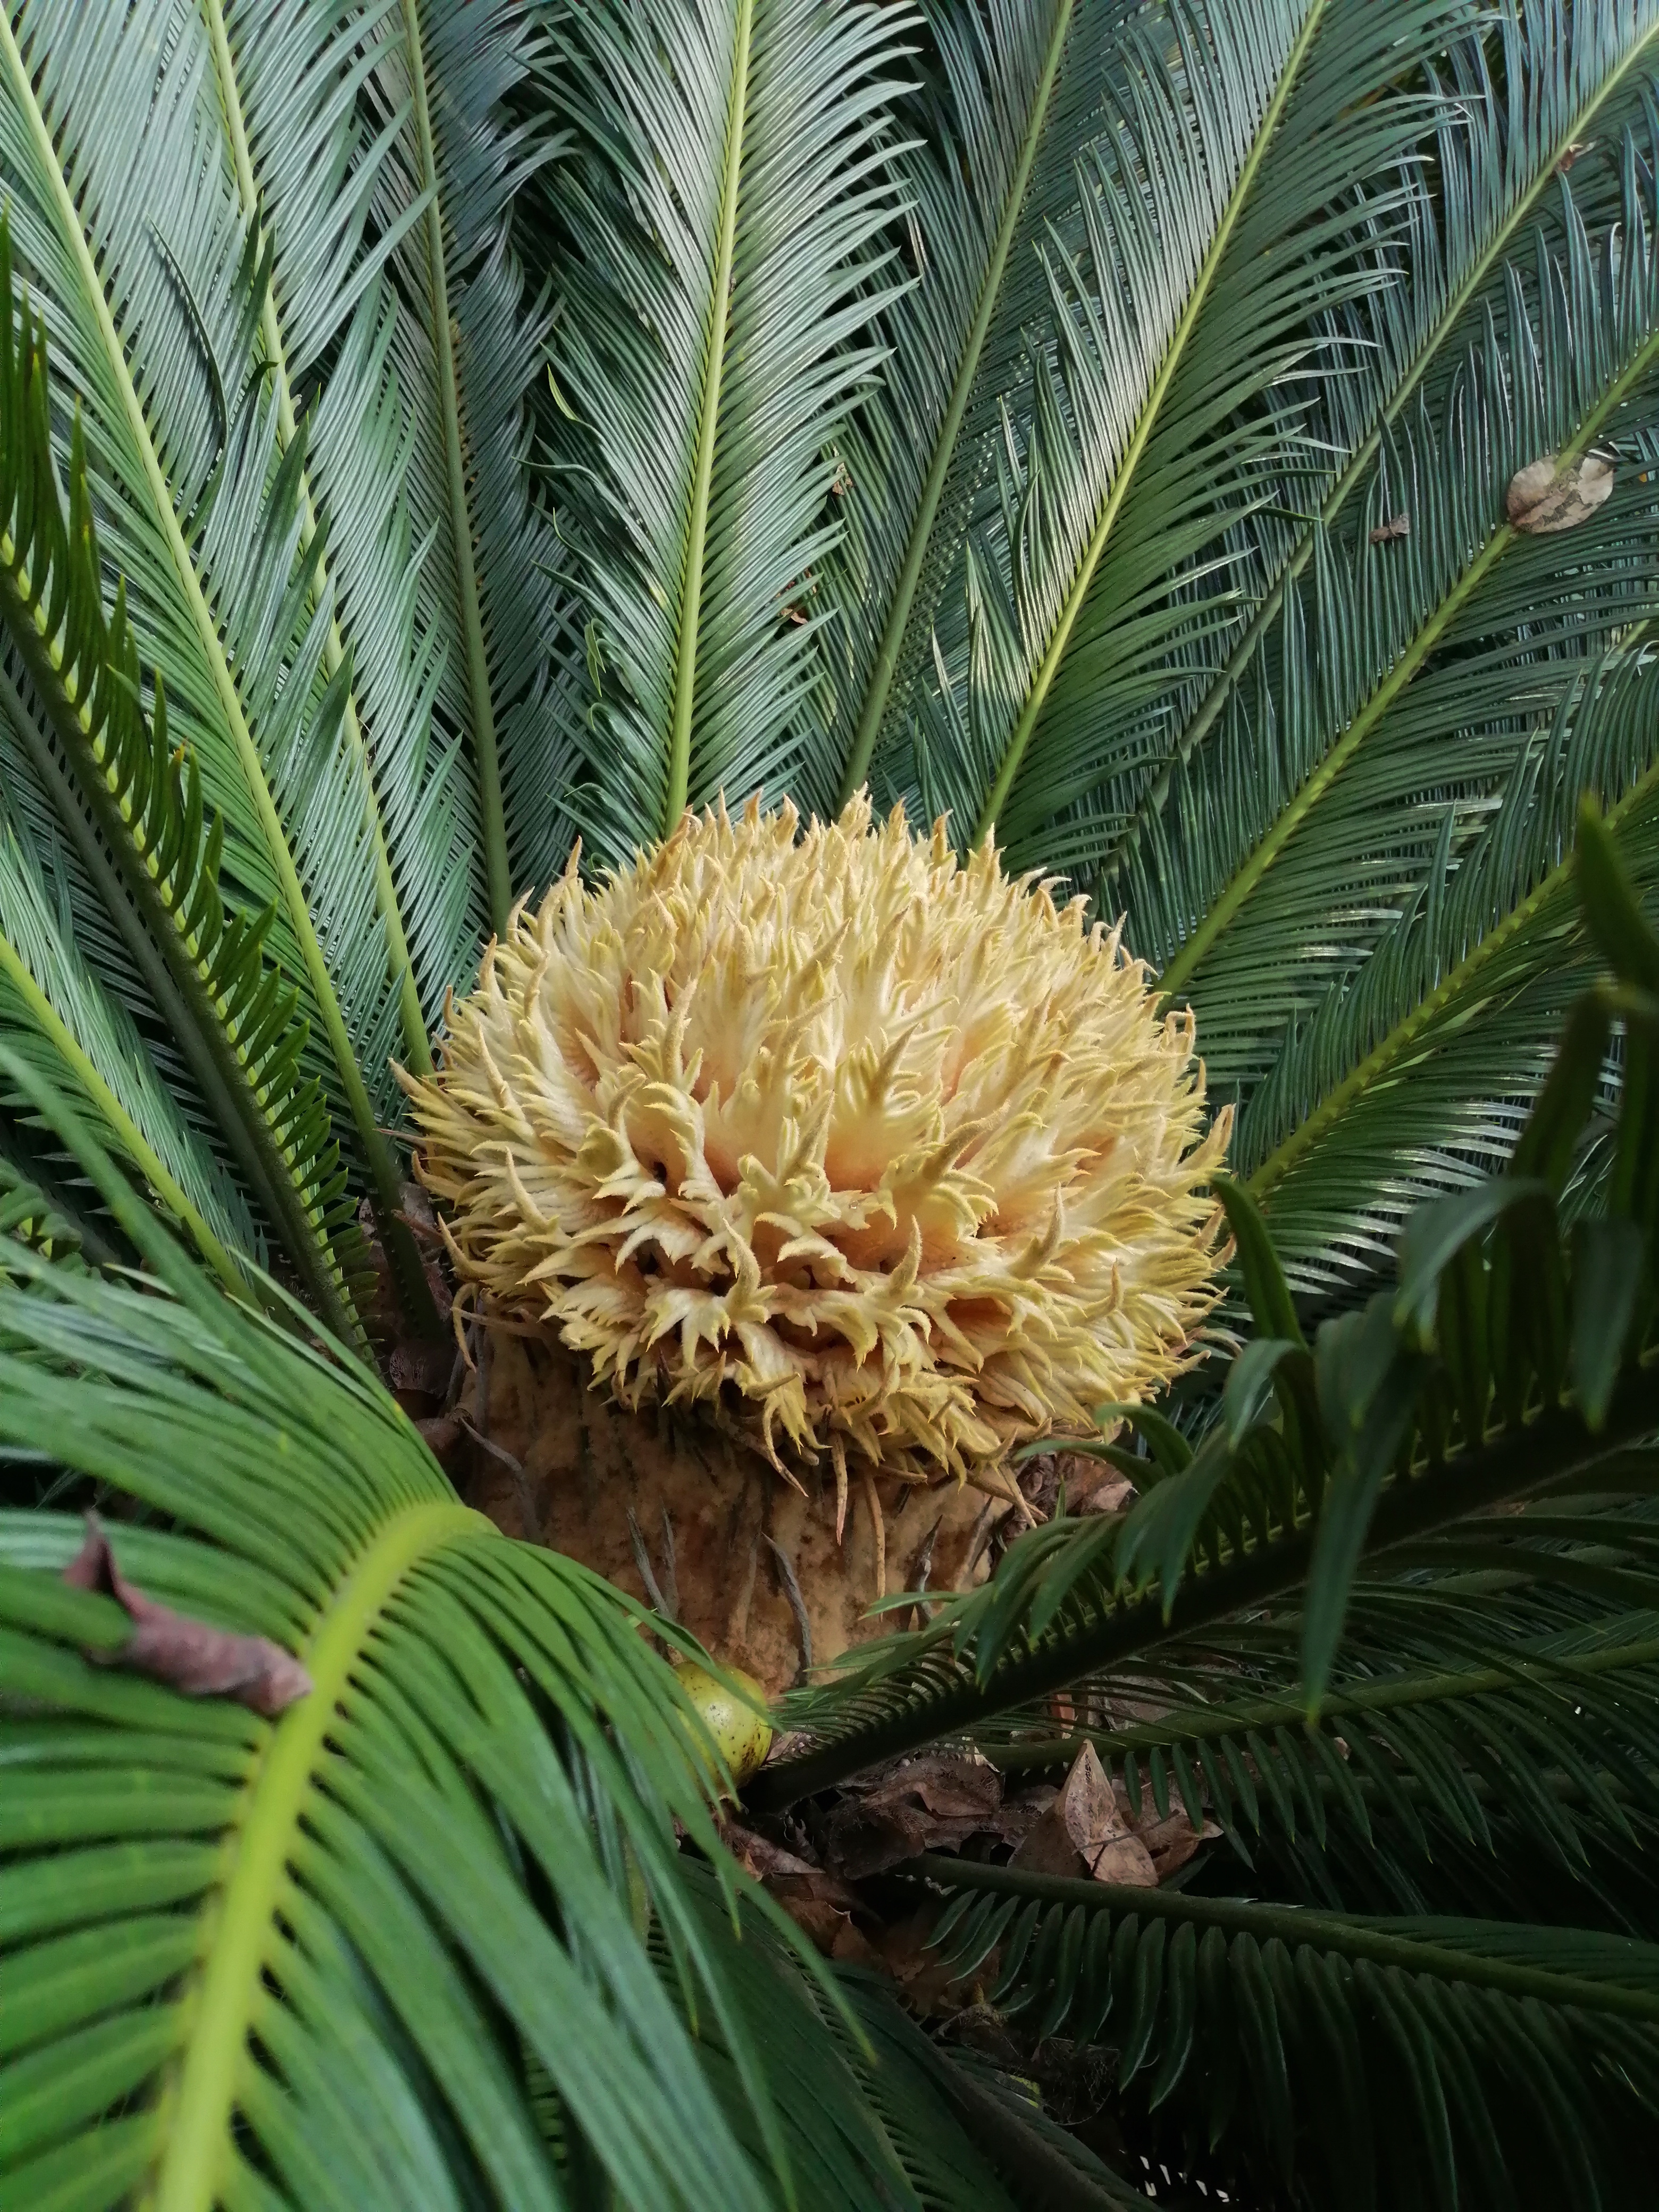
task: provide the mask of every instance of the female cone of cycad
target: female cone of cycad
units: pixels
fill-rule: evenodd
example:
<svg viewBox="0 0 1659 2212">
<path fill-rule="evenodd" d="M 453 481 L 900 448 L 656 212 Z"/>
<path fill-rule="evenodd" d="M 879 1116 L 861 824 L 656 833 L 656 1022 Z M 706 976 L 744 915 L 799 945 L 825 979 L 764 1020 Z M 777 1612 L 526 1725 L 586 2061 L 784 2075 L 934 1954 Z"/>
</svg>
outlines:
<svg viewBox="0 0 1659 2212">
<path fill-rule="evenodd" d="M 1009 1449 L 1033 1437 L 1090 1432 L 1093 1407 L 1139 1397 L 1181 1370 L 1211 1302 L 1218 1219 L 1205 1188 L 1225 1147 L 1230 1113 L 1208 1125 L 1190 1015 L 1157 1016 L 1145 969 L 1076 901 L 1057 908 L 1045 884 L 1005 878 L 989 843 L 960 862 L 941 824 L 917 839 L 898 809 L 878 829 L 861 796 L 834 823 L 800 830 L 795 811 L 688 814 L 669 839 L 594 889 L 571 866 L 533 915 L 517 909 L 469 998 L 452 1002 L 438 1077 L 407 1085 L 421 1134 L 420 1176 L 441 1203 L 454 1266 L 487 1312 L 555 1332 L 621 1402 L 701 1408 L 793 1482 L 834 1471 L 839 1529 L 851 1478 L 955 1479 L 1006 1495 Z"/>
</svg>

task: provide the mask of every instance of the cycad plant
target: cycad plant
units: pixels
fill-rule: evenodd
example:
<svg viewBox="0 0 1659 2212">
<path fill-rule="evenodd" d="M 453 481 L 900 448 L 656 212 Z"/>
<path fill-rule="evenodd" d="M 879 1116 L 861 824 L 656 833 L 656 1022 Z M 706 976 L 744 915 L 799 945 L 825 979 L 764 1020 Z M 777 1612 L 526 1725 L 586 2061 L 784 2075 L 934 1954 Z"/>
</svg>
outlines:
<svg viewBox="0 0 1659 2212">
<path fill-rule="evenodd" d="M 1601 2202 L 1640 2188 L 1656 2127 L 1655 1716 L 1652 1011 L 1659 707 L 1659 4 L 1622 0 L 11 0 L 0 15 L 0 1430 L 11 1456 L 0 1605 L 0 2206 L 1087 2203 L 1201 2185 L 1267 2204 Z M 686 1701 L 600 1582 L 458 1503 L 451 1478 L 510 1528 L 572 1547 L 775 1686 L 847 1644 L 884 1584 L 912 1626 L 785 1704 L 793 1736 L 747 1788 L 741 1848 L 842 1964 L 832 1975 L 723 1853 Z M 925 1753 L 1000 1820 L 849 1851 L 851 1778 Z M 778 834 L 755 795 L 869 851 L 899 805 L 880 896 L 732 859 Z M 1008 1861 L 1021 1777 L 1100 1798 L 1083 1879 Z M 844 1963 L 902 1920 L 957 1977 L 943 2040 Z M 1168 1066 L 1132 1095 L 1066 997 L 1088 959 L 1133 985 L 1123 1058 Z M 1158 1308 L 1133 1258 L 1166 1235 L 1231 1272 Z M 1158 1127 L 1171 1160 L 1115 1210 L 1089 1196 Z M 1058 2038 L 1093 2150 L 1030 2100 Z M 307 1671 L 279 1713 L 257 1656 L 206 1631 L 264 1638 Z M 1117 1328 L 1138 1352 L 1096 1425 L 1082 1388 Z M 1001 921 L 927 967 L 962 885 Z M 1162 1882 L 1146 1835 L 1172 1822 L 1206 1841 Z M 1134 1510 L 1066 1512 L 1103 1461 Z M 806 1052 L 830 1088 L 811 1114 L 788 1089 Z M 954 1122 L 974 1065 L 1009 1073 Z M 1103 1287 L 1079 1321 L 1080 1237 Z M 787 1450 L 771 1419 L 805 1374 Z"/>
</svg>

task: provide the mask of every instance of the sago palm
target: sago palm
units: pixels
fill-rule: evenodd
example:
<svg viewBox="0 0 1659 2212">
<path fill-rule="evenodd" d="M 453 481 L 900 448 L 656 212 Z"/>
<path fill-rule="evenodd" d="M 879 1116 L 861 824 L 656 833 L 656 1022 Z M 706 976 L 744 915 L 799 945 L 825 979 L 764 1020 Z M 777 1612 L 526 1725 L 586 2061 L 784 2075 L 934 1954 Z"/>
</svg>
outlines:
<svg viewBox="0 0 1659 2212">
<path fill-rule="evenodd" d="M 1262 2204 L 1603 2202 L 1640 2187 L 1659 2124 L 1652 1370 L 1659 687 L 1659 5 L 1613 0 L 14 0 L 0 15 L 0 1432 L 10 1455 L 0 1555 L 0 2205 L 1086 2204 L 1200 2187 Z M 684 1693 L 592 1565 L 787 1697 L 731 1838 L 776 1897 L 732 1867 L 710 1811 L 723 1781 Z M 925 2028 L 847 1959 L 942 1960 L 908 1988 Z M 913 1766 L 846 1784 L 923 1753 L 979 1810 L 945 1817 Z"/>
</svg>

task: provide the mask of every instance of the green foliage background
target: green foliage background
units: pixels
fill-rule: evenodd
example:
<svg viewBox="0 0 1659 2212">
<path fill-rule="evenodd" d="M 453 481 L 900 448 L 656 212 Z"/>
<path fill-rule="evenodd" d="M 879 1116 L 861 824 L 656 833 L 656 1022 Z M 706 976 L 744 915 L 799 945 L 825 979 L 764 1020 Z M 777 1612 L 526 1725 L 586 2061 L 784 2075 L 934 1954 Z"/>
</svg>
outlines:
<svg viewBox="0 0 1659 2212">
<path fill-rule="evenodd" d="M 416 1070 L 489 931 L 566 863 L 617 864 L 694 806 L 763 789 L 824 813 L 862 787 L 1119 911 L 1162 996 L 1194 1008 L 1212 1096 L 1239 1108 L 1228 1206 L 1243 1350 L 1107 1442 L 1142 1492 L 1127 1522 L 1063 1517 L 1011 1548 L 992 1583 L 797 1700 L 805 1742 L 750 1792 L 758 1819 L 885 1755 L 967 1737 L 1011 1773 L 1053 1771 L 1089 1738 L 1135 1799 L 1209 1810 L 1227 1842 L 1151 1897 L 930 1859 L 882 1901 L 944 1900 L 940 1944 L 997 1968 L 1007 2018 L 1114 2051 L 1126 2137 L 1187 2176 L 1266 2203 L 1637 2202 L 1656 2144 L 1654 1458 L 1656 890 L 1659 6 L 1638 0 L 9 0 L 0 21 L 0 1419 L 10 1510 L 0 1517 L 0 2207 L 1088 2204 L 1136 2194 L 1011 2082 L 921 2033 L 878 1987 L 829 1974 L 722 1854 L 683 1702 L 614 1592 L 471 1516 L 372 1372 L 365 1200 L 413 1337 L 437 1322 L 400 1205 L 398 1060 Z M 128 1633 L 116 1601 L 61 1584 L 86 1494 L 110 1510 L 123 1569 L 158 1598 L 301 1653 L 318 1686 L 274 1722 L 104 1666 Z M 1556 533 L 1510 513 L 1513 478 L 1542 459 L 1611 464 L 1611 496 Z"/>
</svg>

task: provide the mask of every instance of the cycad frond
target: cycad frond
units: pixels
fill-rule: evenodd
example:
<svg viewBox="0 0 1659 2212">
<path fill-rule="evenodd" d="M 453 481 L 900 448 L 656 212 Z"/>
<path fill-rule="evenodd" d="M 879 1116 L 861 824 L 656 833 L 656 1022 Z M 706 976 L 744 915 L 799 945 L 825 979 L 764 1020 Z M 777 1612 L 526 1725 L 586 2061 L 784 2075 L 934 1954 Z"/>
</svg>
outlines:
<svg viewBox="0 0 1659 2212">
<path fill-rule="evenodd" d="M 428 719 L 441 647 L 422 628 L 415 603 L 416 575 L 403 495 L 408 437 L 405 404 L 389 361 L 392 308 L 380 273 L 399 234 L 366 238 L 372 180 L 387 153 L 391 126 L 370 141 L 355 93 L 374 62 L 368 38 L 384 11 L 310 5 L 283 9 L 201 0 L 240 206 L 271 261 L 259 332 L 276 397 L 277 442 L 286 451 L 300 434 L 301 393 L 327 362 L 329 372 L 309 424 L 299 490 L 299 557 L 313 559 L 312 600 L 329 602 L 322 668 L 331 681 L 351 656 L 342 716 L 341 770 L 359 782 L 392 976 L 401 997 L 400 1052 L 413 1066 L 428 1062 L 428 1032 L 449 978 L 465 971 L 477 934 L 464 787 L 428 741 Z M 382 1115 L 396 1109 L 381 1068 L 369 1069 Z"/>
<path fill-rule="evenodd" d="M 675 1822 L 721 1862 L 684 1701 L 613 1592 L 570 1562 L 507 1540 L 459 1502 L 410 1427 L 375 1382 L 195 1283 L 99 1152 L 40 1096 L 172 1295 L 143 1295 L 9 1247 L 0 1260 L 0 1379 L 9 1449 L 34 1451 L 149 1507 L 166 1527 L 116 1531 L 117 1565 L 149 1601 L 300 1656 L 309 1685 L 276 1716 L 140 1678 L 129 1665 L 132 1621 L 122 1603 L 61 1582 L 82 1533 L 65 1516 L 0 1516 L 0 1642 L 8 1697 L 44 1703 L 57 1717 L 0 1721 L 9 1771 L 27 1779 L 0 1802 L 3 2186 L 21 2203 L 155 2186 L 161 2200 L 390 2204 L 568 2203 L 557 2154 L 530 2094 L 533 2066 L 573 2138 L 629 2203 L 753 2208 L 773 2201 L 761 2179 L 781 2142 L 745 2014 L 732 2000 L 728 1921 L 713 1921 L 676 1864 Z M 737 2056 L 735 2099 L 762 2146 L 758 2165 L 743 2154 L 681 2021 L 680 2007 L 708 2011 Z M 641 1914 L 667 1946 L 665 1978 L 653 1973 L 640 1940 Z"/>
<path fill-rule="evenodd" d="M 1131 747 L 1158 671 L 1225 619 L 1229 599 L 1169 589 L 1183 570 L 1214 582 L 1246 556 L 1237 532 L 1284 476 L 1315 467 L 1293 390 L 1297 379 L 1364 373 L 1320 340 L 1319 326 L 1389 280 L 1388 235 L 1409 188 L 1399 167 L 1425 118 L 1423 100 L 1392 91 L 1418 53 L 1462 27 L 1457 9 L 1414 9 L 1405 23 L 1342 2 L 1191 8 L 1183 3 L 1108 24 L 1109 10 L 1079 10 L 1072 146 L 1048 161 L 1049 199 L 1024 248 L 1040 278 L 1035 299 L 1021 276 L 999 313 L 1020 320 L 988 354 L 958 431 L 932 555 L 935 584 L 914 610 L 885 721 L 900 775 L 908 724 L 914 781 L 928 804 L 950 806 L 959 838 L 976 838 L 993 823 L 1020 866 L 1048 859 L 1040 831 L 1114 775 L 1115 748 Z"/>
<path fill-rule="evenodd" d="M 349 1331 L 355 1224 L 342 1209 L 338 1155 L 319 1087 L 300 1067 L 307 1030 L 295 1018 L 295 995 L 264 954 L 270 919 L 228 913 L 220 890 L 221 822 L 206 822 L 194 749 L 170 746 L 162 690 L 147 716 L 124 591 L 106 621 L 78 419 L 70 442 L 68 514 L 59 501 L 49 425 L 49 376 L 45 341 L 13 299 L 9 229 L 0 216 L 0 599 L 34 703 L 7 677 L 1 694 L 16 744 L 93 882 L 232 1152 L 307 1288 L 337 1323 Z M 184 1220 L 215 1267 L 228 1265 L 217 1236 L 158 1158 L 112 1085 L 113 1033 L 77 960 L 9 947 L 8 981 L 35 1034 L 48 1038 L 136 1164 Z M 20 854 L 13 875 L 10 925 L 29 933 L 27 874 Z M 149 1121 L 183 1165 L 182 1128 L 151 1103 Z M 132 1102 L 148 1088 L 142 1053 L 123 1087 Z M 102 1069 L 90 1053 L 101 1030 Z"/>
<path fill-rule="evenodd" d="M 579 804 L 603 858 L 625 858 L 640 840 L 666 833 L 685 806 L 792 781 L 801 746 L 794 727 L 818 678 L 817 566 L 835 543 L 832 441 L 879 359 L 867 327 L 891 290 L 891 271 L 869 249 L 894 213 L 886 118 L 906 18 L 893 6 L 827 7 L 821 0 L 712 0 L 690 8 L 632 0 L 605 13 L 572 7 L 556 16 L 550 96 L 574 142 L 559 175 L 558 209 L 570 240 L 564 313 L 555 340 L 555 375 L 569 416 L 555 432 L 559 489 L 600 657 Z"/>
<path fill-rule="evenodd" d="M 1607 0 L 1569 9 L 1555 0 L 1525 6 L 1506 0 L 1490 44 L 1465 39 L 1431 66 L 1449 96 L 1435 114 L 1431 172 L 1440 179 L 1437 194 L 1415 193 L 1409 203 L 1409 281 L 1376 295 L 1366 333 L 1381 355 L 1380 366 L 1367 377 L 1332 386 L 1325 396 L 1334 410 L 1343 460 L 1312 516 L 1282 532 L 1268 569 L 1272 580 L 1220 672 L 1182 723 L 1173 754 L 1150 781 L 1106 861 L 1107 876 L 1116 876 L 1169 799 L 1175 769 L 1201 744 L 1271 630 L 1289 581 L 1304 571 L 1322 532 L 1330 532 L 1355 493 L 1363 493 L 1383 438 L 1425 390 L 1440 397 L 1458 368 L 1473 307 L 1502 301 L 1509 256 L 1524 252 L 1534 225 L 1554 226 L 1554 179 L 1577 167 L 1581 212 L 1597 227 L 1619 215 L 1620 163 L 1605 154 L 1639 118 L 1659 60 L 1659 12 L 1650 0 Z"/>
<path fill-rule="evenodd" d="M 1543 2160 L 1551 2185 L 1595 2202 L 1602 2186 L 1627 2191 L 1652 2154 L 1650 2095 L 1659 2063 L 1659 1947 L 1591 1933 L 1451 1920 L 1358 1921 L 1289 1907 L 1026 1874 L 927 1855 L 914 1867 L 952 1899 L 939 1926 L 946 1958 L 980 1962 L 1001 1944 L 996 2001 L 1048 2033 L 1092 2040 L 1108 2027 L 1119 2051 L 1118 2081 L 1156 2109 L 1169 2103 L 1193 2152 L 1233 2132 L 1289 2187 L 1312 2161 L 1337 2201 L 1369 2207 L 1534 2203 Z"/>
<path fill-rule="evenodd" d="M 244 1200 L 203 1139 L 183 1119 L 126 1010 L 106 991 L 78 951 L 70 899 L 51 887 L 33 852 L 0 809 L 0 1019 L 13 1049 L 27 1052 L 30 1039 L 45 1048 L 40 1071 L 61 1082 L 68 1076 L 117 1152 L 143 1176 L 163 1207 L 182 1224 L 204 1260 L 234 1291 L 244 1286 L 233 1255 L 257 1255 L 257 1237 Z"/>
<path fill-rule="evenodd" d="M 1132 1815 L 1168 1819 L 1177 1806 L 1200 1828 L 1207 1808 L 1249 1857 L 1266 1829 L 1293 1843 L 1304 1833 L 1322 1850 L 1333 1826 L 1347 1824 L 1358 1842 L 1373 1841 L 1373 1817 L 1405 1825 L 1426 1851 L 1424 1820 L 1490 1852 L 1495 1820 L 1513 1815 L 1563 1870 L 1583 1866 L 1588 1838 L 1601 1827 L 1634 1841 L 1628 1806 L 1650 1816 L 1659 1807 L 1650 1777 L 1659 1746 L 1659 1640 L 1651 1613 L 1601 1614 L 1589 1623 L 1506 1646 L 1502 1656 L 1447 1653 L 1437 1662 L 1401 1663 L 1397 1645 L 1377 1671 L 1358 1672 L 1348 1660 L 1311 1723 L 1296 1694 L 1241 1680 L 1240 1656 L 1211 1672 L 1209 1698 L 1144 1723 L 1045 1735 L 1011 1716 L 1010 1739 L 989 1753 L 1011 1771 L 1066 1765 L 1085 1740 L 1123 1784 Z M 1559 1542 L 1559 1530 L 1535 1515 L 1522 1515 L 1515 1526 L 1532 1537 L 1509 1550 L 1507 1569 L 1524 1577 L 1545 1535 Z M 1578 1530 L 1581 1561 L 1591 1546 L 1617 1553 L 1620 1528 L 1586 1516 Z M 1089 1711 L 1091 1686 L 1082 1680 L 1066 1692 L 1074 1711 Z M 1101 1683 L 1093 1693 L 1105 1702 L 1127 1695 L 1126 1685 Z M 1551 1788 L 1558 1778 L 1577 1785 L 1570 1796 Z M 1280 1659 L 1285 1675 L 1294 1675 L 1294 1650 Z"/>
<path fill-rule="evenodd" d="M 572 686 L 563 556 L 550 521 L 526 485 L 527 394 L 542 368 L 547 331 L 544 301 L 527 304 L 511 224 L 514 193 L 553 150 L 542 119 L 514 122 L 506 104 L 527 79 L 543 40 L 538 10 L 521 0 L 404 0 L 398 11 L 380 11 L 368 97 L 386 152 L 374 165 L 373 208 L 381 234 L 397 236 L 389 269 L 401 304 L 391 339 L 392 359 L 412 411 L 406 495 L 416 539 L 425 550 L 416 599 L 425 626 L 445 644 L 434 696 L 442 727 L 459 737 L 473 775 L 483 884 L 468 914 L 499 931 L 514 898 L 562 870 L 568 848 L 564 794 L 572 770 Z M 477 939 L 463 955 L 461 977 L 477 956 Z"/>
<path fill-rule="evenodd" d="M 905 2018 L 891 1992 L 866 1976 L 849 1980 L 842 2001 L 808 1978 L 752 1910 L 742 1913 L 742 1944 L 730 1947 L 731 1908 L 704 1870 L 687 1869 L 685 1888 L 702 1911 L 711 1948 L 729 1954 L 732 1990 L 748 2020 L 767 2023 L 759 2053 L 787 2136 L 799 2212 L 852 2212 L 866 2205 L 899 2212 L 1011 2212 L 1027 2199 L 999 2185 L 994 2159 L 981 2158 L 959 2124 L 950 2097 L 957 2080 L 951 2065 Z M 723 2038 L 706 2032 L 699 2041 L 702 2063 L 736 2130 L 758 2159 L 766 2154 Z M 666 1945 L 653 1945 L 665 1966 Z"/>
<path fill-rule="evenodd" d="M 1491 1003 L 1494 958 L 1506 969 L 1510 992 L 1561 969 L 1559 884 L 1543 889 L 1565 848 L 1563 813 L 1587 786 L 1631 813 L 1624 831 L 1643 877 L 1642 800 L 1650 760 L 1651 674 L 1643 627 L 1655 604 L 1654 500 L 1643 435 L 1659 345 L 1651 204 L 1630 148 L 1624 222 L 1598 256 L 1567 204 L 1566 252 L 1541 258 L 1535 304 L 1511 283 L 1506 348 L 1492 339 L 1451 387 L 1443 419 L 1391 437 L 1372 485 L 1367 517 L 1409 511 L 1410 538 L 1338 550 L 1321 535 L 1309 582 L 1287 592 L 1266 682 L 1235 696 L 1201 755 L 1177 776 L 1170 834 L 1133 878 L 1146 949 L 1200 1008 L 1211 1071 L 1247 1091 L 1273 1067 L 1275 1097 L 1247 1115 L 1245 1165 L 1270 1189 L 1290 1163 L 1268 1158 L 1275 1135 L 1297 1156 L 1316 1149 L 1323 1096 L 1363 1065 L 1342 1110 L 1425 1047 L 1438 991 Z M 1618 456 L 1615 495 L 1570 533 L 1533 537 L 1504 519 L 1510 483 L 1539 453 L 1571 470 L 1598 440 Z M 1469 1178 L 1472 1166 L 1435 1163 L 1464 1137 L 1456 1109 L 1431 1148 L 1426 1114 L 1408 1109 L 1394 1146 L 1370 1116 L 1369 1198 L 1398 1161 L 1417 1193 Z M 1505 1051 L 1500 1013 L 1482 1025 L 1486 1079 L 1469 1085 L 1460 1108 L 1528 1095 L 1528 1054 Z M 1285 1223 L 1288 1251 L 1330 1250 L 1328 1217 L 1311 1234 Z M 1419 908 L 1411 984 L 1393 964 Z M 1393 998 L 1389 1037 L 1364 1035 L 1372 1006 Z M 1306 1021 L 1322 1081 L 1310 1085 Z M 1610 672 L 1595 664 L 1616 640 L 1620 660 Z"/>
<path fill-rule="evenodd" d="M 311 1034 L 311 1068 L 343 1108 L 386 1215 L 396 1212 L 398 1182 L 362 1070 L 383 1065 L 398 1023 L 362 782 L 345 756 L 345 672 L 325 675 L 330 607 L 311 602 L 314 556 L 301 556 L 302 441 L 282 449 L 275 393 L 256 368 L 264 267 L 227 161 L 210 45 L 200 20 L 155 0 L 130 11 L 35 0 L 0 21 L 0 179 L 9 195 L 12 241 L 52 340 L 53 423 L 64 431 L 76 399 L 85 415 L 88 481 L 106 550 L 125 580 L 140 657 L 168 676 L 173 713 L 200 773 L 207 807 L 223 820 L 223 866 L 233 896 L 257 912 L 271 908 L 270 950 L 297 991 Z"/>
</svg>

